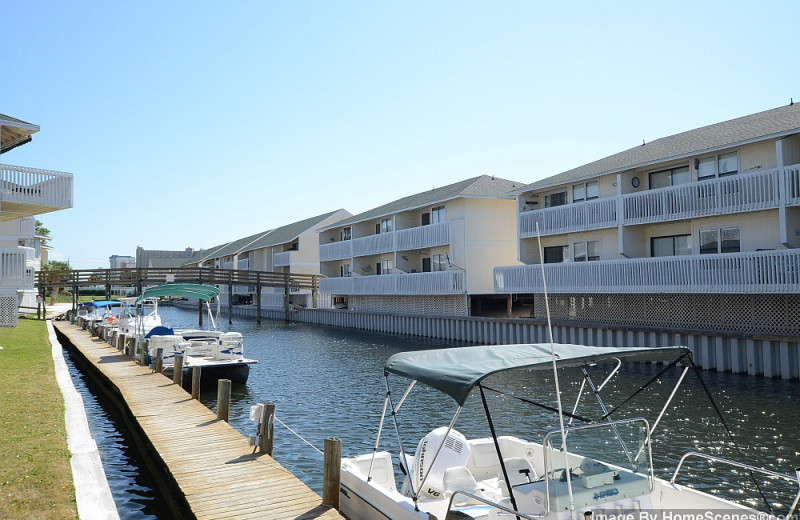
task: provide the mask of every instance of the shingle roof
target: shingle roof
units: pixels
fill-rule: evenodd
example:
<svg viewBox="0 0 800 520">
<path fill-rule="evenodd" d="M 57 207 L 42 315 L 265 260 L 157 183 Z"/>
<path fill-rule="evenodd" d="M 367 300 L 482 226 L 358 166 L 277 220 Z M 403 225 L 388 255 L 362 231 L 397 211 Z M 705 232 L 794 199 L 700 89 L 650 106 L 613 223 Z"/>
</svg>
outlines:
<svg viewBox="0 0 800 520">
<path fill-rule="evenodd" d="M 270 246 L 288 243 L 299 237 L 300 234 L 311 229 L 342 209 L 330 212 L 280 227 L 274 229 L 241 249 L 240 252 L 250 251 Z"/>
<path fill-rule="evenodd" d="M 404 211 L 446 201 L 457 198 L 511 198 L 508 193 L 521 185 L 521 183 L 487 175 L 483 175 L 442 187 L 402 198 L 375 208 L 371 209 L 322 229 L 326 230 L 374 219 Z"/>
<path fill-rule="evenodd" d="M 696 155 L 750 142 L 778 137 L 800 131 L 800 103 L 797 103 L 710 125 L 655 140 L 650 142 L 535 182 L 514 190 L 512 193 L 521 193 L 534 189 L 539 189 L 564 183 L 632 169 L 660 162 Z"/>
<path fill-rule="evenodd" d="M 38 126 L 4 114 L 0 113 L 0 124 L 7 123 L 24 127 L 38 130 L 39 128 Z"/>
</svg>

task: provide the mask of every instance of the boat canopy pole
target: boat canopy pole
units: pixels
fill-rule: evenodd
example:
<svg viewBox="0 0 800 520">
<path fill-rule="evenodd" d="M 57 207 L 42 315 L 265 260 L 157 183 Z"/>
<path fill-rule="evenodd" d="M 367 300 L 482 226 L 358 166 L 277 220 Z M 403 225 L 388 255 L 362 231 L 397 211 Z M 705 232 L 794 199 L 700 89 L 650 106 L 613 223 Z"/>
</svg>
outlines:
<svg viewBox="0 0 800 520">
<path fill-rule="evenodd" d="M 686 366 L 683 371 L 660 413 L 648 433 L 648 440 L 652 437 L 653 432 L 665 413 L 675 395 L 690 367 Z M 644 451 L 645 444 L 642 444 L 639 449 L 635 458 L 634 461 L 638 461 L 639 458 Z"/>
<path fill-rule="evenodd" d="M 212 311 L 211 306 L 209 301 L 206 301 L 206 303 L 208 311 L 211 324 L 214 330 L 218 329 L 217 328 L 214 318 L 214 314 Z M 219 308 L 218 311 L 219 313 Z"/>
<path fill-rule="evenodd" d="M 416 380 L 412 380 L 412 381 L 406 390 L 403 396 L 394 410 L 393 413 L 397 413 L 401 407 L 412 389 L 415 385 L 417 381 Z"/>
<path fill-rule="evenodd" d="M 481 396 L 488 423 L 495 447 L 501 468 L 509 494 L 510 501 L 515 511 L 519 510 L 514 496 L 513 489 L 501 451 L 496 433 L 486 399 L 483 387 L 479 382 L 477 386 L 478 386 Z M 520 520 L 520 516 L 516 515 L 517 520 Z"/>
<path fill-rule="evenodd" d="M 661 371 L 649 381 L 643 385 L 631 395 L 609 412 L 606 413 L 600 420 L 602 421 L 606 419 L 611 415 L 618 410 L 637 395 L 648 387 L 653 383 L 658 380 L 668 371 L 679 363 L 688 354 L 683 354 L 677 359 L 670 363 Z"/>
<path fill-rule="evenodd" d="M 389 395 L 387 391 L 384 401 L 383 409 L 381 415 L 377 434 L 372 456 L 370 463 L 369 469 L 367 475 L 367 481 L 369 482 L 371 479 L 371 473 L 375 457 L 378 449 L 379 443 L 381 436 L 387 408 L 389 400 Z"/>
<path fill-rule="evenodd" d="M 542 404 L 529 399 L 512 394 L 508 394 L 502 391 L 483 385 L 484 390 L 491 391 L 503 396 L 507 396 L 511 398 L 516 399 L 527 404 L 533 405 L 551 412 L 558 413 L 558 409 L 553 407 Z M 589 423 L 593 423 L 593 420 L 579 415 L 566 412 L 563 412 L 564 415 L 572 419 L 576 419 L 582 422 Z"/>
<path fill-rule="evenodd" d="M 389 407 L 392 411 L 392 417 L 400 451 L 402 464 L 406 464 L 407 459 L 405 450 L 399 430 L 399 426 L 396 417 L 396 412 L 394 409 L 391 399 L 391 392 L 388 379 L 388 374 L 385 375 L 386 393 L 386 397 Z M 417 492 L 414 488 L 413 481 L 411 477 L 410 471 L 407 473 L 409 485 L 414 503 L 415 510 L 418 511 L 418 496 Z"/>
<path fill-rule="evenodd" d="M 564 423 L 563 412 L 559 383 L 551 319 L 546 279 L 544 268 L 544 256 L 538 220 L 536 223 L 536 231 L 538 242 L 538 246 L 541 264 L 540 263 L 543 286 L 543 294 L 545 303 L 549 336 L 555 387 L 558 406 L 559 423 L 563 449 L 566 479 L 569 501 L 570 517 L 575 518 L 575 508 L 568 456 L 567 443 L 567 437 Z"/>
<path fill-rule="evenodd" d="M 599 392 L 589 374 L 587 369 L 584 366 L 582 369 L 584 376 L 595 396 L 602 410 L 606 415 L 603 417 L 607 417 L 610 422 L 611 420 L 607 408 Z M 616 425 L 612 423 L 612 428 L 622 448 L 632 467 L 635 468 L 635 465 L 633 456 L 620 434 Z"/>
<path fill-rule="evenodd" d="M 575 413 L 577 412 L 577 408 L 582 396 L 585 386 L 586 381 L 584 377 L 581 382 L 581 384 L 578 395 L 569 420 L 568 425 L 571 426 L 573 422 Z"/>
<path fill-rule="evenodd" d="M 622 364 L 621 360 L 619 358 L 615 358 L 617 362 L 617 365 L 598 388 L 598 392 L 602 391 L 602 390 L 607 383 L 613 378 L 619 370 Z"/>
</svg>

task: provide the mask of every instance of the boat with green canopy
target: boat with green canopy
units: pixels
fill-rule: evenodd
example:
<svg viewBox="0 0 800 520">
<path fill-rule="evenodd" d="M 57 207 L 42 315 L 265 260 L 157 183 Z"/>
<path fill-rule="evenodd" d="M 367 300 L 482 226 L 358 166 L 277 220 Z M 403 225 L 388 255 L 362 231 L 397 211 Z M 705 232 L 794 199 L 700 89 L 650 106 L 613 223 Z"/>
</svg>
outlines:
<svg viewBox="0 0 800 520">
<path fill-rule="evenodd" d="M 739 462 L 690 451 L 681 458 L 670 482 L 655 477 L 651 452 L 652 436 L 690 370 L 700 377 L 687 347 L 638 348 L 634 347 L 603 347 L 547 343 L 464 347 L 396 353 L 384 365 L 385 397 L 373 452 L 342 460 L 340 506 L 343 515 L 350 520 L 387 519 L 477 519 L 481 520 L 520 519 L 643 519 L 642 514 L 669 511 L 676 513 L 717 511 L 754 518 L 763 512 L 675 482 L 686 458 L 704 458 L 706 462 L 733 467 L 744 482 L 758 474 L 767 479 L 783 479 L 800 486 L 800 476 L 791 476 Z M 449 424 L 434 429 L 420 440 L 414 453 L 406 449 L 401 433 L 401 407 L 412 400 L 412 390 L 419 384 L 442 393 L 457 406 Z M 557 417 L 537 442 L 510 435 L 498 435 L 487 394 L 507 412 L 508 401 L 518 401 Z M 607 405 L 603 391 L 607 384 L 638 362 L 656 363 L 661 372 L 615 408 Z M 643 390 L 660 385 L 666 374 L 678 380 L 665 403 L 653 422 L 638 416 L 619 418 L 624 405 Z M 468 439 L 454 427 L 470 396 L 481 397 L 472 407 L 484 411 L 490 436 Z M 392 452 L 379 450 L 386 421 L 392 422 L 398 442 L 397 461 L 401 473 L 395 474 Z M 578 396 L 570 412 L 563 408 L 559 377 L 578 377 L 568 388 Z M 393 396 L 389 378 L 411 380 L 399 401 Z M 580 402 L 586 396 L 597 402 L 597 412 L 577 414 Z M 767 513 L 776 514 L 756 483 Z M 519 425 L 528 424 L 528 407 L 523 415 L 516 415 Z M 800 496 L 799 491 L 786 516 L 793 514 Z M 708 396 L 725 426 L 721 412 L 706 389 Z M 535 390 L 534 395 L 522 395 L 518 390 Z M 508 414 L 502 425 L 508 427 Z"/>
<path fill-rule="evenodd" d="M 193 367 L 201 367 L 203 380 L 228 379 L 234 382 L 244 384 L 248 379 L 250 365 L 256 364 L 257 360 L 244 357 L 243 338 L 241 333 L 232 331 L 224 332 L 217 328 L 217 317 L 220 309 L 219 298 L 220 290 L 214 286 L 185 283 L 177 283 L 154 286 L 145 288 L 136 300 L 136 305 L 141 306 L 148 302 L 155 306 L 156 315 L 159 298 L 198 299 L 207 308 L 209 329 L 173 329 L 167 326 L 154 327 L 144 335 L 145 341 L 143 345 L 152 363 L 159 348 L 161 351 L 164 374 L 171 377 L 174 369 L 175 354 L 183 354 L 183 372 L 188 373 Z M 212 301 L 216 301 L 216 314 L 212 309 Z"/>
</svg>

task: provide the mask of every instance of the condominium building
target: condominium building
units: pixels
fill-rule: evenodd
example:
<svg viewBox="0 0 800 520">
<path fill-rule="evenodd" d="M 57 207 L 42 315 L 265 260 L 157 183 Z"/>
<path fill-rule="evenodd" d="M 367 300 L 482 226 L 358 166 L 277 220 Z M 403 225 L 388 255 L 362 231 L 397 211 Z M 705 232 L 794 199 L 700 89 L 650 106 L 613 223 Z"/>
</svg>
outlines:
<svg viewBox="0 0 800 520">
<path fill-rule="evenodd" d="M 331 295 L 335 306 L 362 312 L 405 314 L 468 316 L 473 306 L 477 308 L 487 299 L 493 299 L 492 268 L 515 262 L 516 246 L 514 229 L 515 205 L 508 192 L 519 187 L 521 183 L 484 175 L 406 197 L 375 208 L 320 229 L 319 238 L 320 271 L 325 276 L 320 283 L 320 292 Z"/>
<path fill-rule="evenodd" d="M 119 255 L 111 255 L 109 258 L 109 264 L 111 269 L 128 268 L 136 268 L 136 261 L 135 257 L 131 256 Z"/>
<path fill-rule="evenodd" d="M 70 173 L 4 164 L 0 164 L 0 326 L 16 326 L 18 311 L 35 311 L 36 303 L 35 272 L 46 262 L 47 247 L 42 245 L 44 237 L 36 236 L 35 215 L 71 208 L 72 204 L 73 177 Z M 33 134 L 39 131 L 40 127 L 0 113 L 0 152 L 3 156 L 14 149 L 30 142 Z"/>
<path fill-rule="evenodd" d="M 513 316 L 545 316 L 543 271 L 554 319 L 577 323 L 639 326 L 800 336 L 800 189 L 800 103 L 790 105 L 707 126 L 652 141 L 513 190 L 516 197 L 518 259 L 524 264 L 494 268 L 494 290 L 501 294 L 514 295 Z"/>
</svg>

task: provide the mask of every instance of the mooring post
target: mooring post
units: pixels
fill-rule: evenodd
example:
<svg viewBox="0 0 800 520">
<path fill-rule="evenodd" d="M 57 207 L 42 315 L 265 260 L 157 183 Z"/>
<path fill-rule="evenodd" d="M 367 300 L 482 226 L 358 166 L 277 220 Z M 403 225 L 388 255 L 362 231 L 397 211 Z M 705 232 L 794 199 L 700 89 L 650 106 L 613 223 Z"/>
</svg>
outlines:
<svg viewBox="0 0 800 520">
<path fill-rule="evenodd" d="M 257 312 L 256 310 L 257 318 L 257 323 L 261 324 L 261 292 L 262 292 L 260 271 L 256 273 L 256 296 Z"/>
<path fill-rule="evenodd" d="M 285 321 L 289 322 L 290 320 L 290 274 L 285 272 L 284 277 L 284 297 L 285 317 Z"/>
<path fill-rule="evenodd" d="M 174 357 L 173 380 L 174 383 L 182 387 L 183 375 L 183 354 L 176 354 Z"/>
<path fill-rule="evenodd" d="M 311 308 L 317 308 L 318 286 L 318 276 L 313 274 L 312 279 L 312 297 Z"/>
<path fill-rule="evenodd" d="M 226 422 L 229 422 L 229 416 L 231 393 L 231 380 L 227 379 L 218 379 L 218 394 L 217 399 L 218 405 L 217 418 Z"/>
<path fill-rule="evenodd" d="M 199 400 L 200 398 L 201 366 L 193 366 L 192 369 L 192 399 Z"/>
<path fill-rule="evenodd" d="M 202 307 L 203 302 L 202 299 L 198 299 L 198 318 L 199 326 L 202 327 L 203 325 L 203 305 Z"/>
<path fill-rule="evenodd" d="M 323 495 L 322 504 L 330 506 L 339 511 L 339 505 L 341 462 L 341 453 L 342 443 L 339 438 L 325 438 L 324 443 L 324 454 Z"/>
<path fill-rule="evenodd" d="M 163 347 L 159 347 L 155 349 L 154 372 L 159 373 L 163 372 Z"/>
<path fill-rule="evenodd" d="M 262 403 L 262 414 L 260 419 L 258 428 L 259 440 L 259 452 L 272 456 L 273 455 L 274 439 L 274 425 L 275 403 Z"/>
</svg>

